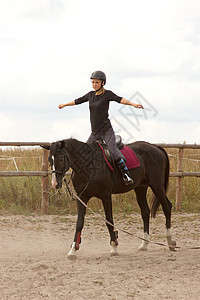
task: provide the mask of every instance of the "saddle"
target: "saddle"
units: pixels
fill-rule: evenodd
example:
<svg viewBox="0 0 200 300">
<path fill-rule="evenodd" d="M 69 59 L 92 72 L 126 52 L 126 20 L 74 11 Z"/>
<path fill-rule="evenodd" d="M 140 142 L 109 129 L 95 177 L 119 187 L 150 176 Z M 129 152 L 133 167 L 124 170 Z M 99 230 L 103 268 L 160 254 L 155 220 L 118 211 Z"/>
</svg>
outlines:
<svg viewBox="0 0 200 300">
<path fill-rule="evenodd" d="M 115 164 L 114 159 L 107 145 L 104 140 L 100 139 L 99 138 L 96 142 L 102 147 L 106 158 L 113 167 Z M 126 159 L 125 157 L 120 150 L 124 148 L 124 143 L 123 145 L 122 139 L 120 135 L 115 135 L 116 146 L 117 146 L 119 157 L 123 158 L 126 163 Z"/>
<path fill-rule="evenodd" d="M 123 144 L 121 136 L 117 135 L 115 137 L 116 141 L 116 145 L 118 150 L 119 157 L 123 158 L 129 170 L 140 166 L 140 162 L 137 157 L 135 153 L 131 148 L 126 145 Z M 113 171 L 115 167 L 115 162 L 113 157 L 108 148 L 108 147 L 105 142 L 101 139 L 100 139 L 96 141 L 103 153 L 105 161 L 110 170 L 113 172 Z"/>
</svg>

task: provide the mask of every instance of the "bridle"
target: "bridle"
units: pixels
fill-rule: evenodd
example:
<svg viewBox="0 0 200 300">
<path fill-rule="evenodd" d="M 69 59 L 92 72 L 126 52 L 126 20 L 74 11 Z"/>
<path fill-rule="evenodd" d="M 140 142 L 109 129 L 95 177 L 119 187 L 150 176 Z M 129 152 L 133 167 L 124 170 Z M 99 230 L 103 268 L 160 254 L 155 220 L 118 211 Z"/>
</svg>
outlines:
<svg viewBox="0 0 200 300">
<path fill-rule="evenodd" d="M 51 173 L 53 174 L 56 173 L 54 174 L 59 174 L 63 176 L 64 177 L 67 170 L 66 169 L 63 171 L 52 170 Z"/>
<path fill-rule="evenodd" d="M 52 169 L 53 166 L 53 168 L 51 171 L 52 174 L 58 174 L 62 176 L 61 182 L 63 179 L 64 181 L 66 186 L 66 190 L 64 191 L 68 190 L 69 195 L 71 196 L 72 200 L 75 200 L 71 191 L 69 185 L 72 179 L 72 176 L 74 171 L 72 171 L 70 178 L 68 182 L 67 181 L 65 177 L 67 171 L 68 171 L 70 165 L 70 160 L 65 149 L 60 149 L 56 151 L 56 155 L 60 158 L 58 158 L 59 160 L 62 156 L 63 158 L 64 169 L 62 171 L 58 170 L 55 169 L 54 156 L 55 155 L 50 155 L 49 157 L 49 161 Z M 81 192 L 80 194 L 79 192 L 79 198 L 82 194 L 87 188 L 91 180 L 91 176 L 93 175 L 90 175 L 87 181 L 85 186 Z M 58 180 L 56 179 L 58 183 L 59 184 Z"/>
<path fill-rule="evenodd" d="M 61 154 L 62 156 L 63 154 L 64 164 L 65 168 L 61 171 L 54 169 L 52 170 L 51 171 L 52 174 L 59 174 L 63 176 L 61 177 L 64 177 L 66 172 L 68 171 L 68 168 L 66 167 L 67 163 L 66 165 L 67 160 L 69 163 L 69 159 L 66 153 L 66 151 L 58 151 L 62 153 L 58 154 L 60 159 Z M 53 164 L 54 168 L 55 168 L 54 160 L 53 156 L 52 154 L 51 158 L 53 161 L 52 166 Z"/>
</svg>

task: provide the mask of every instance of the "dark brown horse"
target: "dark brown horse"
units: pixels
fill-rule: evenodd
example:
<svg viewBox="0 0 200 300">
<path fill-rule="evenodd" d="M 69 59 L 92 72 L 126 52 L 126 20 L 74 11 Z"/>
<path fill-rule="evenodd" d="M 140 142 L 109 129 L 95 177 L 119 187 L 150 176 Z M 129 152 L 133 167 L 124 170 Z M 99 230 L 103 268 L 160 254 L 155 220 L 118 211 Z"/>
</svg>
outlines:
<svg viewBox="0 0 200 300">
<path fill-rule="evenodd" d="M 101 148 L 96 142 L 89 144 L 81 142 L 75 139 L 70 138 L 65 140 L 54 142 L 48 149 L 50 150 L 49 159 L 52 171 L 52 186 L 58 188 L 62 188 L 62 180 L 66 172 L 70 167 L 73 171 L 72 180 L 77 195 L 87 204 L 91 197 L 96 197 L 102 200 L 103 205 L 105 212 L 106 219 L 114 225 L 113 219 L 111 194 L 125 193 L 133 189 L 135 190 L 137 201 L 141 210 L 144 228 L 144 239 L 138 250 L 147 250 L 147 246 L 149 242 L 149 225 L 150 211 L 146 197 L 148 187 L 150 187 L 155 195 L 152 201 L 151 211 L 151 215 L 155 217 L 158 206 L 161 205 L 166 219 L 166 235 L 170 251 L 176 247 L 176 242 L 172 240 L 171 229 L 171 211 L 172 205 L 166 196 L 166 192 L 168 184 L 169 174 L 169 160 L 166 151 L 161 147 L 145 142 L 136 142 L 126 145 L 133 149 L 139 160 L 141 166 L 130 170 L 130 174 L 134 181 L 134 185 L 126 186 L 118 169 L 114 167 L 114 172 L 111 172 L 106 164 Z M 86 208 L 77 199 L 78 218 L 77 216 L 76 230 L 73 243 L 67 257 L 74 259 L 77 251 L 81 242 L 81 234 L 84 224 L 84 219 L 86 212 Z M 107 224 L 110 236 L 111 246 L 111 255 L 117 255 L 117 233 L 111 225 Z"/>
</svg>

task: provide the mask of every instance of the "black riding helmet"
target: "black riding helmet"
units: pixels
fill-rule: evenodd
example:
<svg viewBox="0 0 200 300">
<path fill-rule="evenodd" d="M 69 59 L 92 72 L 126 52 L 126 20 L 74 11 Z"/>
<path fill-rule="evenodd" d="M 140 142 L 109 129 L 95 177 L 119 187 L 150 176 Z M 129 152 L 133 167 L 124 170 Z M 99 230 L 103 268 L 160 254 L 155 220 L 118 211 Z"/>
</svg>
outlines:
<svg viewBox="0 0 200 300">
<path fill-rule="evenodd" d="M 90 77 L 90 79 L 99 79 L 103 81 L 105 86 L 106 82 L 106 76 L 104 72 L 100 71 L 95 71 L 95 73 L 94 71 Z"/>
</svg>

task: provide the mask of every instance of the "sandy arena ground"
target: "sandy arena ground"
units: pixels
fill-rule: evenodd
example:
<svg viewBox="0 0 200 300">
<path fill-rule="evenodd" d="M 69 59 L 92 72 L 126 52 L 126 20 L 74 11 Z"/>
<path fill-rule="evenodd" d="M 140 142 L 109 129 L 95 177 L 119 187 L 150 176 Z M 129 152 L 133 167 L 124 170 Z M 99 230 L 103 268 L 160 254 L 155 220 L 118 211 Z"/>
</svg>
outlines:
<svg viewBox="0 0 200 300">
<path fill-rule="evenodd" d="M 200 250 L 190 250 L 189 247 L 200 246 L 200 216 L 196 214 L 173 214 L 173 237 L 182 248 L 174 252 L 170 252 L 167 248 L 151 243 L 147 252 L 139 252 L 137 249 L 141 241 L 124 233 L 119 232 L 119 257 L 110 257 L 109 237 L 106 226 L 98 219 L 90 215 L 86 216 L 85 226 L 83 231 L 81 248 L 77 253 L 77 258 L 74 262 L 66 258 L 73 239 L 76 216 L 0 216 L 0 300 L 24 299 L 28 300 L 35 299 L 88 299 L 119 300 L 130 299 L 153 299 L 157 300 L 166 299 L 188 299 L 193 300 L 200 299 Z M 142 224 L 140 215 L 127 215 L 127 217 L 115 216 L 116 227 L 125 229 L 140 236 L 142 235 Z M 151 220 L 150 227 L 152 240 L 166 243 L 164 236 L 165 235 L 164 216 L 160 213 L 155 220 Z"/>
</svg>

